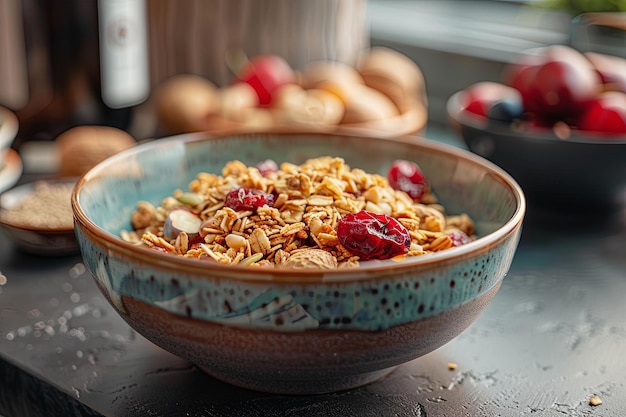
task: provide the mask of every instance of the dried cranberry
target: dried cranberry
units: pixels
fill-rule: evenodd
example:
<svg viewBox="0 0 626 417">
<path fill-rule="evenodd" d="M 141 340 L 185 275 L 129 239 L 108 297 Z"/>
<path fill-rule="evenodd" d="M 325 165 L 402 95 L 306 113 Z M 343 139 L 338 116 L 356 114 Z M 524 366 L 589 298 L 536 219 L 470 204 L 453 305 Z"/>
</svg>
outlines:
<svg viewBox="0 0 626 417">
<path fill-rule="evenodd" d="M 273 160 L 272 159 L 268 159 L 258 163 L 256 166 L 262 176 L 266 177 L 270 174 L 278 171 L 278 167 L 277 163 Z"/>
<path fill-rule="evenodd" d="M 273 206 L 274 202 L 274 195 L 266 193 L 262 190 L 249 188 L 240 188 L 230 191 L 227 195 L 225 201 L 225 205 L 237 211 L 255 211 L 256 209 L 265 205 Z"/>
<path fill-rule="evenodd" d="M 157 252 L 165 253 L 165 254 L 169 253 L 168 249 L 165 248 L 160 246 L 154 245 L 155 246 L 151 246 L 148 248 Z"/>
<path fill-rule="evenodd" d="M 448 235 L 452 241 L 454 247 L 462 246 L 463 245 L 471 242 L 472 240 L 467 234 L 461 231 L 455 231 L 457 232 L 452 232 Z"/>
<path fill-rule="evenodd" d="M 406 192 L 413 200 L 420 200 L 424 195 L 429 187 L 425 176 L 418 165 L 412 162 L 404 160 L 395 160 L 389 169 L 387 176 L 389 183 L 394 189 Z"/>
<path fill-rule="evenodd" d="M 355 214 L 347 214 L 338 222 L 337 235 L 339 240 L 344 247 L 353 254 L 359 256 L 361 260 L 384 259 L 407 253 L 411 243 L 411 239 L 408 230 L 394 218 L 383 214 L 379 214 L 363 210 Z"/>
<path fill-rule="evenodd" d="M 199 234 L 193 238 L 189 240 L 188 245 L 190 249 L 195 248 L 197 248 L 201 245 L 199 244 L 205 243 L 204 238 L 204 237 Z"/>
</svg>

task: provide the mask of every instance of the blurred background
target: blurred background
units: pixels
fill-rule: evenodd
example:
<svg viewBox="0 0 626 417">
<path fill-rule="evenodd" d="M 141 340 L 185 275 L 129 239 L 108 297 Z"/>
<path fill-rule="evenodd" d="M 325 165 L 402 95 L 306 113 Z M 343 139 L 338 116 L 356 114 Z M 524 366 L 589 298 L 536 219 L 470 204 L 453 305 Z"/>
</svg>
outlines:
<svg viewBox="0 0 626 417">
<path fill-rule="evenodd" d="M 425 75 L 429 97 L 430 123 L 438 126 L 445 123 L 445 104 L 451 94 L 479 81 L 502 81 L 502 72 L 505 66 L 514 61 L 517 55 L 529 49 L 555 44 L 576 45 L 577 49 L 601 51 L 626 57 L 626 32 L 596 25 L 589 25 L 575 18 L 581 14 L 600 11 L 626 11 L 626 0 L 532 0 L 524 1 L 504 0 L 482 1 L 435 1 L 369 0 L 369 16 L 371 23 L 372 42 L 397 48 L 413 58 L 420 66 Z"/>
<path fill-rule="evenodd" d="M 158 133 L 150 98 L 156 86 L 168 77 L 180 73 L 195 73 L 205 76 L 218 85 L 227 84 L 232 76 L 223 58 L 229 48 L 238 48 L 250 55 L 258 53 L 279 53 L 297 69 L 314 59 L 332 59 L 354 64 L 369 45 L 389 46 L 410 57 L 423 71 L 428 98 L 428 135 L 446 137 L 445 104 L 451 94 L 477 81 L 499 80 L 504 66 L 523 50 L 551 44 L 577 44 L 580 49 L 608 50 L 620 55 L 626 41 L 622 31 L 576 23 L 576 17 L 586 12 L 605 11 L 626 11 L 626 0 L 463 1 L 391 0 L 159 0 L 0 0 L 0 105 L 15 111 L 21 128 L 13 145 L 17 150 L 29 142 L 49 141 L 73 126 L 91 124 L 117 127 L 129 132 L 137 139 L 151 138 Z"/>
</svg>

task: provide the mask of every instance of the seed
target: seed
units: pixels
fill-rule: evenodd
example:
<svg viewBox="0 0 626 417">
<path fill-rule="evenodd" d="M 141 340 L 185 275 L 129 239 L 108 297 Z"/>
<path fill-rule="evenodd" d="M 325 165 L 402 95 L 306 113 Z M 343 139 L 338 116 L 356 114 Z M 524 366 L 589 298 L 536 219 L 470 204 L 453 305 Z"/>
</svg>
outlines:
<svg viewBox="0 0 626 417">
<path fill-rule="evenodd" d="M 242 260 L 238 265 L 241 266 L 248 266 L 253 264 L 257 262 L 263 258 L 263 255 L 260 253 L 256 253 Z"/>
<path fill-rule="evenodd" d="M 184 204 L 191 206 L 196 206 L 202 203 L 204 200 L 201 196 L 196 193 L 190 192 L 185 192 L 178 196 L 177 199 L 178 201 Z"/>
</svg>

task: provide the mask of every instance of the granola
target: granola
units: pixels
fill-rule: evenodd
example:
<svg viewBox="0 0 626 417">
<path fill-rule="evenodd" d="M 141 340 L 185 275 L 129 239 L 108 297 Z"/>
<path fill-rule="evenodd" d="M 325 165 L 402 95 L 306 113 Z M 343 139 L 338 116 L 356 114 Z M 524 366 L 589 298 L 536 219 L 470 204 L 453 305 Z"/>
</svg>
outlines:
<svg viewBox="0 0 626 417">
<path fill-rule="evenodd" d="M 360 258 L 345 248 L 337 237 L 337 226 L 344 215 L 364 210 L 393 217 L 408 231 L 411 241 L 405 256 L 419 256 L 447 249 L 456 245 L 455 233 L 474 238 L 474 225 L 472 219 L 464 214 L 448 216 L 430 189 L 419 201 L 415 201 L 404 192 L 392 188 L 384 176 L 348 166 L 342 158 L 326 156 L 308 160 L 300 165 L 287 162 L 282 163 L 277 171 L 262 174 L 257 168 L 238 161 L 230 161 L 223 167 L 221 175 L 203 172 L 199 173 L 186 190 L 177 189 L 157 206 L 144 201 L 139 201 L 131 220 L 133 230 L 120 232 L 121 237 L 126 241 L 183 257 L 203 259 L 221 264 L 260 267 L 311 268 L 335 268 L 358 267 Z M 234 209 L 225 204 L 229 192 L 242 189 L 258 191 L 259 195 L 270 196 L 272 204 L 263 204 L 253 208 Z M 197 218 L 200 226 L 187 230 L 168 227 L 168 216 L 181 207 Z"/>
</svg>

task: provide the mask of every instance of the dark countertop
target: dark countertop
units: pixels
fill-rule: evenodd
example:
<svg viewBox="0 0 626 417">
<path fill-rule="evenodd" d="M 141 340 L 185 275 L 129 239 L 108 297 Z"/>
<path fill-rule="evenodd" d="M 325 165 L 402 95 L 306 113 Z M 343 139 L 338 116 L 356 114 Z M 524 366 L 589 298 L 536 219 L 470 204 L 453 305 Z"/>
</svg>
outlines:
<svg viewBox="0 0 626 417">
<path fill-rule="evenodd" d="M 400 366 L 383 380 L 350 391 L 312 396 L 281 396 L 254 392 L 232 387 L 209 377 L 193 365 L 158 348 L 131 329 L 107 304 L 81 263 L 81 256 L 51 257 L 24 254 L 4 240 L 0 241 L 0 413 L 4 417 L 42 416 L 322 416 L 326 417 L 411 416 L 626 416 L 626 302 L 626 211 L 612 214 L 592 214 L 575 218 L 533 211 L 531 207 L 512 267 L 495 299 L 473 325 L 452 342 L 425 356 Z M 588 399 L 597 394 L 603 404 L 591 407 Z M 448 363 L 457 363 L 457 369 L 448 369 Z"/>
</svg>

